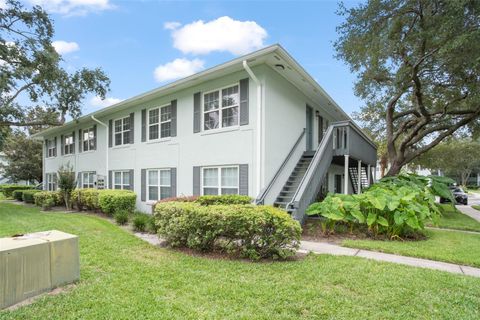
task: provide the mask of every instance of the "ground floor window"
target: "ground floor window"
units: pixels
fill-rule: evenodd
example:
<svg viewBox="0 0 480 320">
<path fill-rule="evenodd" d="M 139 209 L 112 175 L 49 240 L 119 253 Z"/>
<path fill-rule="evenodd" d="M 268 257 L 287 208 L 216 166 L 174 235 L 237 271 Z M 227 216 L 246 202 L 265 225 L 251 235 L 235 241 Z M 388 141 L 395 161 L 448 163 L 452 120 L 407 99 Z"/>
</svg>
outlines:
<svg viewBox="0 0 480 320">
<path fill-rule="evenodd" d="M 82 188 L 94 188 L 95 184 L 94 181 L 95 173 L 93 172 L 83 172 L 82 175 Z"/>
<path fill-rule="evenodd" d="M 202 168 L 202 195 L 214 195 L 235 194 L 239 194 L 239 173 L 238 166 L 224 166 L 220 167 L 206 167 Z"/>
<path fill-rule="evenodd" d="M 114 189 L 126 190 L 130 190 L 130 188 L 131 182 L 130 184 L 131 179 L 130 175 L 130 171 L 114 171 Z"/>
<path fill-rule="evenodd" d="M 342 193 L 342 175 L 339 174 L 335 174 L 334 177 L 334 193 Z"/>
<path fill-rule="evenodd" d="M 171 173 L 170 169 L 148 169 L 147 172 L 147 191 L 148 201 L 155 201 L 167 198 L 171 196 Z"/>
<path fill-rule="evenodd" d="M 46 176 L 46 186 L 48 191 L 56 191 L 57 189 L 57 174 L 55 173 L 47 173 Z"/>
</svg>

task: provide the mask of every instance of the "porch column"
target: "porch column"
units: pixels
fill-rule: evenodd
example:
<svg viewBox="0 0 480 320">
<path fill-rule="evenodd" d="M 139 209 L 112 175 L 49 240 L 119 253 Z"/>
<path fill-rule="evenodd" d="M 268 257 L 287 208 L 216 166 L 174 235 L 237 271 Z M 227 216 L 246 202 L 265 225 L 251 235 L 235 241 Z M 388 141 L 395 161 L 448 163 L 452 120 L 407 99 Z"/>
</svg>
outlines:
<svg viewBox="0 0 480 320">
<path fill-rule="evenodd" d="M 367 177 L 368 185 L 371 185 L 371 166 L 369 163 L 368 166 Z"/>
<path fill-rule="evenodd" d="M 344 155 L 345 159 L 344 168 L 344 194 L 348 194 L 348 190 L 349 174 L 348 170 L 349 166 L 349 155 Z"/>
<path fill-rule="evenodd" d="M 361 164 L 362 164 L 361 160 L 358 160 L 358 184 L 357 193 L 360 194 L 361 192 L 362 187 L 361 184 L 361 167 L 362 169 Z"/>
<path fill-rule="evenodd" d="M 377 169 L 376 165 L 374 168 L 373 175 L 374 183 L 375 183 L 377 179 L 376 175 Z"/>
</svg>

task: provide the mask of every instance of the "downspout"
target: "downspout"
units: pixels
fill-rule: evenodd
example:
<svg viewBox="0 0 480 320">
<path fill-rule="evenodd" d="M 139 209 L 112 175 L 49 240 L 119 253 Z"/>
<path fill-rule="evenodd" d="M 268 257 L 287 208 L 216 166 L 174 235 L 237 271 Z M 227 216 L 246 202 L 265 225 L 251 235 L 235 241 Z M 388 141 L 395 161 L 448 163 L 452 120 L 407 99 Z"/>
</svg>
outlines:
<svg viewBox="0 0 480 320">
<path fill-rule="evenodd" d="M 108 140 L 109 136 L 108 129 L 108 125 L 102 122 L 95 118 L 92 114 L 91 119 L 101 125 L 106 128 L 105 134 L 106 140 L 105 138 L 106 145 L 105 143 L 106 155 L 106 162 L 105 166 L 106 170 L 105 178 L 106 182 L 105 185 L 106 185 L 106 189 L 108 189 L 110 188 L 109 183 L 108 173 L 109 163 L 109 153 Z M 97 134 L 98 136 L 98 131 Z"/>
<path fill-rule="evenodd" d="M 256 194 L 260 193 L 262 186 L 262 177 L 263 173 L 262 170 L 262 156 L 263 152 L 262 137 L 262 85 L 258 78 L 255 75 L 248 65 L 246 60 L 243 60 L 243 66 L 246 71 L 256 84 L 257 88 L 257 96 L 256 100 L 257 104 L 256 108 L 257 112 L 256 123 L 256 129 L 257 133 L 256 138 Z"/>
</svg>

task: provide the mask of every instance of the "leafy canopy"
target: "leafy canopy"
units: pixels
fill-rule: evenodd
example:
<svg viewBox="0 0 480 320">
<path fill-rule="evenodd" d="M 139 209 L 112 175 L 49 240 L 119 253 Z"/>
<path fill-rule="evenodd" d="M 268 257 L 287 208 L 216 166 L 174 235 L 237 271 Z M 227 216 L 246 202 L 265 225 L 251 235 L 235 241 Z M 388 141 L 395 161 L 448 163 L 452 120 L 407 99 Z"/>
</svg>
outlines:
<svg viewBox="0 0 480 320">
<path fill-rule="evenodd" d="M 103 98 L 109 89 L 110 80 L 100 68 L 93 69 L 83 68 L 72 73 L 67 72 L 61 65 L 62 59 L 52 46 L 52 40 L 54 33 L 53 24 L 47 13 L 39 6 L 27 8 L 17 1 L 7 0 L 5 8 L 0 9 L 0 126 L 28 126 L 59 125 L 63 123 L 67 115 L 76 118 L 81 114 L 82 100 L 91 92 Z M 38 109 L 44 110 L 42 114 Z"/>
<path fill-rule="evenodd" d="M 378 137 L 385 139 L 391 168 L 388 175 L 397 174 L 403 166 L 459 130 L 472 130 L 478 126 L 480 109 L 480 1 L 462 0 L 451 1 L 429 0 L 371 0 L 351 8 L 341 6 L 339 12 L 346 20 L 337 28 L 340 35 L 335 45 L 337 56 L 347 62 L 351 69 L 358 77 L 355 86 L 355 93 L 367 102 L 358 116 Z"/>
</svg>

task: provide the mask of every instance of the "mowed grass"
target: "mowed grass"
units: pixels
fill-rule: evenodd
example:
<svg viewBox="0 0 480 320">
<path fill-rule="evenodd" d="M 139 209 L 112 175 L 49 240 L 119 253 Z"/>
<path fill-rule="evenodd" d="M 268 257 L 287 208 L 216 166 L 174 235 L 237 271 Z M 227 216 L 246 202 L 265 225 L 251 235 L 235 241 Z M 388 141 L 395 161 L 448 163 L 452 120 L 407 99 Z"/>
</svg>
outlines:
<svg viewBox="0 0 480 320">
<path fill-rule="evenodd" d="M 348 247 L 378 251 L 408 256 L 417 257 L 471 266 L 480 267 L 480 234 L 469 234 L 469 233 L 444 230 L 434 230 L 430 229 L 425 231 L 427 238 L 426 240 L 412 241 L 394 241 L 372 240 L 343 240 L 342 245 Z"/>
<path fill-rule="evenodd" d="M 480 211 L 480 205 L 472 205 L 472 209 L 473 208 Z"/>
<path fill-rule="evenodd" d="M 435 227 L 446 228 L 463 230 L 472 231 L 476 231 L 480 232 L 480 223 L 474 219 L 462 213 L 458 210 L 451 204 L 438 204 L 442 209 L 442 215 L 437 226 Z"/>
<path fill-rule="evenodd" d="M 80 214 L 42 213 L 36 208 L 0 202 L 0 236 L 44 230 L 55 229 L 79 235 L 81 262 L 81 280 L 74 288 L 55 296 L 45 296 L 31 305 L 12 311 L 0 311 L 0 319 L 317 319 L 321 318 L 336 319 L 478 319 L 480 315 L 480 279 L 399 265 L 378 262 L 355 257 L 337 257 L 325 255 L 312 255 L 298 261 L 253 263 L 249 262 L 206 258 L 151 246 L 109 222 L 97 217 Z"/>
</svg>

